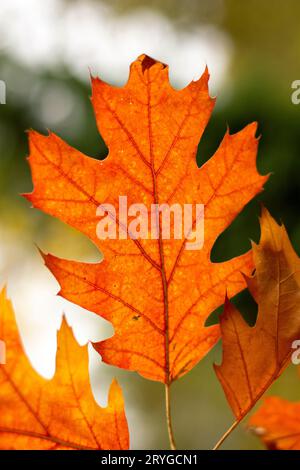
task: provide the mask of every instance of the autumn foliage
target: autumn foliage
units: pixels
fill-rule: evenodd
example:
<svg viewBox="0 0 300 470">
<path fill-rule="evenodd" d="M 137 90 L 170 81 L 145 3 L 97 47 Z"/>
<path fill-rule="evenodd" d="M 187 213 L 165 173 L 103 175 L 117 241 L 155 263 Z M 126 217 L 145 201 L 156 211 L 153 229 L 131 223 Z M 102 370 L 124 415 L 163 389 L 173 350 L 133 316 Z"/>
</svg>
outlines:
<svg viewBox="0 0 300 470">
<path fill-rule="evenodd" d="M 249 411 L 264 392 L 276 378 L 280 375 L 291 360 L 291 346 L 294 339 L 300 337 L 300 291 L 300 260 L 294 251 L 283 226 L 279 227 L 266 210 L 263 210 L 261 221 L 262 234 L 259 245 L 253 244 L 253 252 L 256 270 L 255 275 L 247 280 L 248 288 L 253 295 L 258 305 L 258 314 L 255 326 L 251 328 L 232 304 L 226 301 L 224 312 L 221 318 L 221 329 L 223 341 L 223 360 L 222 365 L 215 368 L 218 377 L 223 387 L 231 407 L 236 417 L 240 419 Z"/>
<path fill-rule="evenodd" d="M 277 397 L 272 396 L 265 399 L 262 405 L 256 413 L 250 419 L 249 424 L 252 428 L 253 432 L 257 435 L 270 450 L 300 450 L 300 402 L 293 402 Z"/>
<path fill-rule="evenodd" d="M 169 384 L 189 371 L 216 343 L 220 336 L 219 325 L 205 327 L 205 322 L 211 312 L 224 302 L 225 290 L 231 298 L 246 286 L 242 273 L 250 275 L 253 269 L 252 252 L 223 263 L 211 263 L 210 253 L 215 241 L 247 203 L 261 190 L 266 178 L 257 173 L 255 163 L 257 147 L 256 124 L 249 125 L 239 133 L 232 135 L 227 132 L 214 156 L 199 169 L 196 163 L 196 148 L 211 115 L 214 103 L 208 92 L 208 74 L 207 69 L 200 79 L 178 92 L 169 85 L 167 66 L 142 55 L 131 67 L 129 80 L 123 88 L 112 87 L 98 79 L 92 79 L 93 96 L 92 100 L 99 130 L 109 149 L 109 156 L 102 162 L 85 156 L 54 135 L 44 136 L 34 132 L 30 132 L 30 163 L 34 185 L 34 192 L 26 196 L 35 207 L 59 218 L 88 236 L 103 252 L 104 260 L 96 265 L 64 260 L 51 255 L 44 256 L 45 262 L 61 286 L 60 296 L 102 316 L 113 324 L 115 332 L 114 337 L 94 345 L 106 363 L 137 371 L 143 376 Z M 185 250 L 186 240 L 137 240 L 129 239 L 99 240 L 96 235 L 96 210 L 101 204 L 112 203 L 118 208 L 119 195 L 127 195 L 129 204 L 141 201 L 149 207 L 152 203 L 184 204 L 202 202 L 205 206 L 205 240 L 203 250 L 196 252 Z"/>
<path fill-rule="evenodd" d="M 88 354 L 86 346 L 80 347 L 77 343 L 70 328 L 64 318 L 58 336 L 58 346 L 55 376 L 49 381 L 41 377 L 38 373 L 34 371 L 23 349 L 11 304 L 3 290 L 0 295 L 0 337 L 5 338 L 7 354 L 6 364 L 0 367 L 0 449 L 80 449 L 84 450 L 128 449 L 129 443 L 128 429 L 124 409 L 124 403 L 121 389 L 115 380 L 111 385 L 107 408 L 101 408 L 95 401 L 90 387 L 88 369 Z"/>
<path fill-rule="evenodd" d="M 168 392 L 171 383 L 191 370 L 222 337 L 223 360 L 215 369 L 238 424 L 290 362 L 292 340 L 300 337 L 299 259 L 293 250 L 284 228 L 276 223 L 265 209 L 261 215 L 261 241 L 245 254 L 221 263 L 211 262 L 211 252 L 216 240 L 254 196 L 261 192 L 268 177 L 260 175 L 256 169 L 257 139 L 255 122 L 234 135 L 227 132 L 214 155 L 198 168 L 196 161 L 197 146 L 210 118 L 215 102 L 208 93 L 208 70 L 182 90 L 175 90 L 169 83 L 167 66 L 142 54 L 131 66 L 128 82 L 120 89 L 92 77 L 92 102 L 99 131 L 110 151 L 103 162 L 86 156 L 52 133 L 46 136 L 33 131 L 29 133 L 29 159 L 34 188 L 26 197 L 35 207 L 63 221 L 86 235 L 104 255 L 100 263 L 86 263 L 62 259 L 50 254 L 43 254 L 44 262 L 60 284 L 59 295 L 99 315 L 112 323 L 115 335 L 93 345 L 105 363 L 137 372 L 146 378 L 164 383 L 166 387 L 168 424 L 171 446 L 175 446 L 172 434 Z M 102 409 L 94 401 L 88 385 L 87 351 L 76 344 L 69 327 L 64 321 L 58 336 L 59 349 L 56 375 L 48 385 L 31 368 L 21 348 L 10 306 L 2 292 L 0 319 L 5 328 L 1 335 L 13 345 L 7 365 L 1 367 L 3 384 L 0 390 L 6 412 L 0 414 L 0 445 L 4 448 L 68 448 L 127 449 L 129 440 L 121 390 L 115 381 L 111 386 L 108 408 Z M 139 239 L 128 237 L 128 227 L 118 220 L 123 237 L 102 240 L 97 237 L 97 208 L 112 204 L 119 209 L 119 195 L 126 195 L 130 204 L 141 202 L 148 208 L 153 204 L 205 204 L 205 235 L 202 250 L 186 250 L 187 239 L 163 239 L 160 217 L 158 239 Z M 258 305 L 256 326 L 250 327 L 229 300 L 247 286 Z M 277 442 L 276 418 L 271 418 L 270 401 L 268 407 L 257 414 L 252 424 L 266 425 L 265 441 Z M 211 313 L 226 301 L 220 323 L 209 327 L 204 324 Z M 68 404 L 58 422 L 56 411 L 61 405 L 54 398 L 58 388 L 60 399 Z M 291 416 L 297 410 L 282 404 L 282 413 L 287 407 Z M 16 355 L 22 357 L 15 368 Z M 291 422 L 286 431 L 296 428 Z"/>
<path fill-rule="evenodd" d="M 292 347 L 293 341 L 300 336 L 300 260 L 293 249 L 284 227 L 277 224 L 267 211 L 263 209 L 261 220 L 261 239 L 258 245 L 253 244 L 253 253 L 256 270 L 254 276 L 247 279 L 248 288 L 258 304 L 258 313 L 256 323 L 254 327 L 249 326 L 234 306 L 227 300 L 220 320 L 223 343 L 223 360 L 221 366 L 215 366 L 216 373 L 221 383 L 229 403 L 239 424 L 273 382 L 278 378 L 291 361 Z M 251 420 L 252 424 L 260 423 L 262 425 L 272 422 L 270 416 L 272 407 L 270 401 Z M 280 409 L 283 418 L 283 406 L 272 409 L 278 413 Z"/>
</svg>

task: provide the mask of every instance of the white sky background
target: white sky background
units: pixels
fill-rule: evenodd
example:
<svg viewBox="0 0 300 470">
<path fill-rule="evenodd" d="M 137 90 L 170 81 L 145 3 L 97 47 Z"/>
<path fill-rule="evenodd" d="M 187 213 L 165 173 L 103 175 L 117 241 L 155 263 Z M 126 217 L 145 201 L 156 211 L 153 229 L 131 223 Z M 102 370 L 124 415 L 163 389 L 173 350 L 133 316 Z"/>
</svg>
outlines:
<svg viewBox="0 0 300 470">
<path fill-rule="evenodd" d="M 0 52 L 8 55 L 34 69 L 44 67 L 52 69 L 65 63 L 75 75 L 84 81 L 89 81 L 89 69 L 108 82 L 123 83 L 127 80 L 129 64 L 143 52 L 170 65 L 170 80 L 174 86 L 181 87 L 200 76 L 207 64 L 211 74 L 210 82 L 212 94 L 216 94 L 226 76 L 232 52 L 231 42 L 224 33 L 209 25 L 191 28 L 187 31 L 179 30 L 168 18 L 148 9 L 137 10 L 119 17 L 106 5 L 89 1 L 81 1 L 64 4 L 61 0 L 0 0 Z M 34 245 L 20 239 L 20 235 L 4 231 L 0 226 L 0 284 L 8 282 L 9 294 L 13 301 L 27 350 L 36 368 L 45 376 L 51 376 L 54 371 L 55 341 L 56 329 L 60 323 L 61 312 L 65 311 L 78 339 L 83 343 L 88 339 L 99 340 L 109 336 L 112 330 L 105 321 L 94 315 L 89 314 L 90 322 L 86 321 L 87 317 L 80 309 L 56 297 L 59 286 L 43 265 Z M 117 370 L 100 364 L 97 360 L 97 372 L 103 378 L 99 397 L 103 405 L 106 400 L 108 387 L 112 377 L 118 374 Z M 142 443 L 147 441 L 145 426 L 137 426 L 138 432 L 132 434 L 132 447 L 143 447 Z M 135 407 L 129 408 L 127 412 L 130 421 L 141 423 L 143 418 L 136 416 Z"/>
<path fill-rule="evenodd" d="M 1 0 L 0 9 L 0 49 L 32 67 L 43 66 L 52 66 L 62 62 L 68 65 L 73 72 L 85 80 L 89 78 L 88 69 L 100 74 L 105 81 L 126 82 L 129 64 L 143 52 L 170 65 L 170 80 L 177 86 L 184 86 L 190 81 L 199 77 L 207 63 L 211 74 L 211 85 L 214 90 L 223 81 L 229 64 L 231 53 L 231 43 L 227 35 L 210 25 L 192 27 L 187 31 L 179 30 L 173 22 L 159 13 L 148 9 L 140 9 L 117 17 L 108 5 L 85 0 L 65 4 L 62 0 Z"/>
</svg>

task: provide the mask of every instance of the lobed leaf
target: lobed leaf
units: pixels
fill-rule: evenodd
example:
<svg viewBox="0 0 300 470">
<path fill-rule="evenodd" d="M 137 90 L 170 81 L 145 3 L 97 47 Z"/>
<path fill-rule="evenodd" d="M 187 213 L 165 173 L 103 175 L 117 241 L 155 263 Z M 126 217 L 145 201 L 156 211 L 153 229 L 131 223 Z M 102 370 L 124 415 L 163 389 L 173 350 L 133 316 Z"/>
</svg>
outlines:
<svg viewBox="0 0 300 470">
<path fill-rule="evenodd" d="M 107 408 L 102 408 L 96 403 L 90 387 L 88 371 L 88 352 L 86 346 L 80 347 L 75 340 L 71 329 L 64 319 L 58 334 L 58 346 L 55 375 L 50 381 L 43 378 L 34 370 L 24 352 L 17 328 L 12 307 L 3 289 L 0 295 L 0 338 L 5 341 L 6 349 L 6 363 L 0 365 L 0 449 L 77 450 L 97 450 L 128 449 L 129 445 L 128 427 L 124 409 L 124 403 L 121 389 L 117 382 L 113 381 L 110 388 Z"/>
<path fill-rule="evenodd" d="M 198 79 L 179 91 L 172 88 L 168 79 L 168 67 L 142 54 L 131 66 L 129 80 L 123 88 L 112 87 L 99 79 L 92 78 L 92 101 L 99 130 L 109 149 L 108 157 L 101 162 L 82 154 L 51 133 L 47 137 L 30 131 L 30 164 L 35 191 L 26 196 L 34 206 L 76 228 L 89 237 L 103 253 L 105 259 L 95 264 L 64 260 L 51 255 L 44 255 L 45 262 L 61 286 L 60 295 L 110 321 L 114 327 L 115 336 L 94 345 L 106 363 L 136 371 L 147 378 L 169 384 L 192 369 L 218 341 L 220 334 L 218 325 L 205 327 L 205 322 L 211 312 L 223 303 L 226 288 L 230 298 L 245 288 L 245 281 L 240 271 L 250 275 L 253 268 L 252 252 L 221 263 L 211 263 L 210 254 L 215 241 L 250 200 L 261 190 L 268 177 L 259 175 L 256 169 L 257 140 L 255 122 L 232 136 L 227 132 L 214 156 L 198 169 L 196 161 L 197 146 L 211 115 L 214 103 L 208 92 L 208 70 Z M 205 236 L 203 249 L 199 251 L 186 250 L 187 238 L 166 240 L 162 236 L 162 222 L 160 217 L 158 239 L 132 239 L 126 226 L 118 220 L 123 238 L 99 240 L 96 233 L 99 218 L 96 214 L 97 207 L 113 203 L 118 215 L 120 195 L 127 196 L 129 205 L 143 202 L 150 213 L 152 204 L 205 204 Z M 193 226 L 197 223 L 194 215 Z"/>
<path fill-rule="evenodd" d="M 221 366 L 215 366 L 216 373 L 236 418 L 240 421 L 250 410 L 272 383 L 276 380 L 291 361 L 293 340 L 300 338 L 300 260 L 293 249 L 284 227 L 277 224 L 265 208 L 263 209 L 261 220 L 261 238 L 258 245 L 253 244 L 253 253 L 256 270 L 254 276 L 247 280 L 249 288 L 258 304 L 258 314 L 256 323 L 254 327 L 250 327 L 243 318 L 238 310 L 227 300 L 220 322 L 223 345 L 223 358 Z"/>
</svg>

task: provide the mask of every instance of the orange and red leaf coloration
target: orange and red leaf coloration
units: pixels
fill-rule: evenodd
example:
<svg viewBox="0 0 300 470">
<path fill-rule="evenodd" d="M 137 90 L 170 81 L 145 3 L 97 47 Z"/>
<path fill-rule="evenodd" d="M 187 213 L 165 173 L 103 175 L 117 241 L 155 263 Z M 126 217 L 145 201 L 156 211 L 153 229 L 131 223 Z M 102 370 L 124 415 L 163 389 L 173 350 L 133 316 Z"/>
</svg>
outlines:
<svg viewBox="0 0 300 470">
<path fill-rule="evenodd" d="M 250 410 L 267 389 L 281 374 L 291 360 L 293 340 L 300 338 L 300 260 L 292 247 L 284 227 L 277 224 L 267 211 L 263 209 L 261 220 L 261 239 L 258 245 L 253 244 L 253 253 L 256 270 L 255 275 L 248 279 L 248 286 L 258 305 L 258 314 L 256 323 L 254 327 L 249 326 L 235 307 L 228 300 L 220 320 L 223 346 L 223 358 L 221 366 L 215 366 L 216 373 L 236 418 L 239 422 Z"/>
<path fill-rule="evenodd" d="M 92 79 L 92 101 L 99 130 L 109 149 L 109 154 L 103 162 L 88 157 L 71 147 L 56 135 L 45 136 L 30 131 L 30 163 L 34 187 L 33 192 L 27 196 L 34 206 L 76 228 L 89 237 L 105 255 L 102 262 L 94 264 L 63 260 L 51 255 L 44 255 L 45 262 L 61 286 L 60 295 L 110 321 L 114 327 L 115 333 L 113 337 L 94 345 L 106 363 L 136 371 L 147 378 L 168 384 L 189 371 L 215 344 L 220 337 L 219 325 L 205 327 L 205 321 L 213 310 L 223 303 L 226 289 L 230 298 L 246 287 L 242 272 L 250 276 L 253 268 L 251 252 L 222 263 L 211 263 L 210 254 L 215 241 L 243 208 L 262 188 L 267 177 L 259 175 L 256 169 L 257 140 L 255 122 L 232 136 L 227 132 L 214 156 L 199 168 L 196 163 L 197 146 L 212 113 L 214 101 L 208 94 L 208 71 L 197 81 L 178 91 L 172 88 L 168 79 L 168 67 L 146 56 L 140 56 L 131 66 L 129 80 L 123 88 L 111 86 L 96 78 Z M 120 195 L 128 196 L 128 204 L 143 203 L 149 208 L 151 204 L 205 204 L 205 235 L 203 248 L 199 251 L 186 250 L 186 239 L 163 240 L 160 229 L 158 239 L 136 240 L 131 239 L 99 240 L 95 231 L 100 218 L 96 214 L 97 207 L 106 203 L 113 204 L 118 212 Z"/>
<path fill-rule="evenodd" d="M 269 397 L 264 400 L 262 405 L 256 413 L 250 419 L 249 424 L 256 435 L 261 439 L 268 449 L 273 450 L 300 450 L 300 402 L 293 402 L 277 397 Z"/>
<path fill-rule="evenodd" d="M 96 450 L 129 449 L 129 439 L 127 422 L 125 414 L 122 392 L 116 381 L 112 382 L 109 393 L 108 404 L 107 408 L 101 408 L 95 401 L 90 387 L 88 371 L 88 354 L 87 347 L 80 347 L 75 340 L 71 329 L 64 319 L 58 335 L 58 349 L 56 361 L 56 374 L 50 381 L 43 378 L 34 370 L 24 352 L 18 332 L 11 304 L 7 299 L 4 289 L 0 295 L 0 338 L 6 342 L 6 363 L 0 366 L 0 449 L 76 450 L 80 449 Z"/>
</svg>

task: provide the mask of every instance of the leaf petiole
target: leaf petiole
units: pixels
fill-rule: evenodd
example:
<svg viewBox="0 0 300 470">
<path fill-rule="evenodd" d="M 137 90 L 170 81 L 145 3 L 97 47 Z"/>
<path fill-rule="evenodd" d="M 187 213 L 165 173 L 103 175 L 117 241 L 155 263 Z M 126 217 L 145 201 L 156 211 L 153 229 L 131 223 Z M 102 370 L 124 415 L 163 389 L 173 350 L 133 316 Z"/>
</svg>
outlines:
<svg viewBox="0 0 300 470">
<path fill-rule="evenodd" d="M 166 413 L 166 417 L 168 433 L 170 445 L 171 450 L 176 450 L 176 446 L 172 427 L 171 412 L 170 393 L 170 386 L 169 384 L 165 384 L 165 393 Z"/>
</svg>

